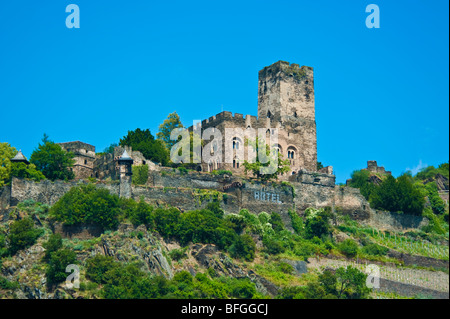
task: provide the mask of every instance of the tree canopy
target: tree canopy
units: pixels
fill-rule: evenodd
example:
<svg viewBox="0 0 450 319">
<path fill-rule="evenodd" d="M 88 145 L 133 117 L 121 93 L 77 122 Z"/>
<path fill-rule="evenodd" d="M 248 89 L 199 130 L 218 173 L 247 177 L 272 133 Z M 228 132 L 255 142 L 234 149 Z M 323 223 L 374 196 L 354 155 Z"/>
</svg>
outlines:
<svg viewBox="0 0 450 319">
<path fill-rule="evenodd" d="M 70 168 L 73 167 L 74 161 L 74 154 L 70 152 L 66 152 L 61 146 L 51 141 L 45 136 L 44 137 L 41 142 L 31 155 L 30 162 L 35 165 L 37 169 L 43 173 L 45 177 L 53 181 L 56 180 L 72 180 L 75 176 Z"/>
<path fill-rule="evenodd" d="M 163 165 L 167 164 L 169 160 L 169 153 L 161 140 L 155 140 L 149 129 L 143 130 L 139 128 L 133 131 L 128 131 L 128 134 L 121 139 L 120 140 L 120 146 L 130 146 L 133 150 L 141 152 L 145 158 Z"/>
</svg>

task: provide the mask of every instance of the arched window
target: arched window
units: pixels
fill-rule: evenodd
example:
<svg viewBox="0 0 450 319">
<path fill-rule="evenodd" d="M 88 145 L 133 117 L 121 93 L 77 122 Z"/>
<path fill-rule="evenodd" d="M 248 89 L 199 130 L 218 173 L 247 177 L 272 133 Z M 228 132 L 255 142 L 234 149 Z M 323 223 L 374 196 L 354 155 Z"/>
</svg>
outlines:
<svg viewBox="0 0 450 319">
<path fill-rule="evenodd" d="M 296 154 L 297 152 L 296 148 L 292 146 L 289 146 L 287 150 L 287 154 L 288 158 L 290 161 L 291 165 L 295 165 Z"/>
<path fill-rule="evenodd" d="M 272 114 L 269 110 L 267 113 L 267 118 L 271 118 L 272 116 Z"/>
<path fill-rule="evenodd" d="M 238 137 L 234 137 L 232 141 L 233 141 L 233 149 L 238 150 L 239 150 L 241 145 L 241 141 Z"/>
</svg>

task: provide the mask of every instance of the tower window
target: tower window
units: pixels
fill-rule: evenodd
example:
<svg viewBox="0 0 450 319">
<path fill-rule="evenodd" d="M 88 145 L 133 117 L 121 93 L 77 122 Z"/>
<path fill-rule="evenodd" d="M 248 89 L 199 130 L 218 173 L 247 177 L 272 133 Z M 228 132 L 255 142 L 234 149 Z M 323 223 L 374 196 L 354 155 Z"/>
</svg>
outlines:
<svg viewBox="0 0 450 319">
<path fill-rule="evenodd" d="M 271 118 L 272 116 L 271 112 L 269 110 L 267 113 L 267 118 Z"/>
<path fill-rule="evenodd" d="M 84 159 L 84 164 L 88 164 L 86 159 L 85 161 Z"/>
<path fill-rule="evenodd" d="M 294 112 L 294 117 L 297 118 L 298 116 L 297 112 Z"/>
</svg>

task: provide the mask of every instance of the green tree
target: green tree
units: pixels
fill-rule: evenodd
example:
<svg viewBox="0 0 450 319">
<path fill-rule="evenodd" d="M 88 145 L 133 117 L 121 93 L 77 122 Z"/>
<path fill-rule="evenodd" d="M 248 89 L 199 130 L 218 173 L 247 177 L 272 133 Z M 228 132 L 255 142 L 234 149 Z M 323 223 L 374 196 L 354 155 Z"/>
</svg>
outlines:
<svg viewBox="0 0 450 319">
<path fill-rule="evenodd" d="M 69 274 L 65 272 L 67 267 L 72 264 L 76 264 L 77 260 L 76 257 L 76 253 L 68 249 L 61 249 L 51 253 L 48 263 L 46 271 L 47 285 L 50 288 L 57 284 L 65 281 Z"/>
<path fill-rule="evenodd" d="M 370 180 L 370 172 L 364 169 L 362 170 L 352 172 L 351 176 L 351 180 L 349 184 L 349 186 L 355 188 L 359 188 L 361 193 L 368 201 L 371 195 L 377 187 L 377 185 L 373 184 Z"/>
<path fill-rule="evenodd" d="M 17 251 L 27 248 L 33 245 L 37 239 L 42 233 L 42 229 L 38 229 L 34 227 L 34 224 L 31 218 L 24 218 L 24 219 L 13 222 L 10 227 L 10 231 L 8 236 L 9 246 L 8 252 L 11 256 L 17 253 Z"/>
<path fill-rule="evenodd" d="M 236 258 L 242 258 L 247 261 L 251 261 L 255 258 L 256 245 L 250 235 L 246 234 L 237 237 L 236 240 L 230 248 L 229 250 L 230 254 L 231 257 Z"/>
<path fill-rule="evenodd" d="M 63 244 L 62 243 L 62 238 L 60 234 L 51 234 L 48 239 L 43 245 L 44 250 L 45 248 L 45 254 L 43 258 L 46 261 L 50 260 L 51 254 L 57 251 L 62 248 Z"/>
<path fill-rule="evenodd" d="M 35 165 L 30 163 L 29 165 L 26 164 L 22 162 L 18 162 L 20 163 L 11 163 L 11 177 L 14 176 L 14 177 L 30 179 L 35 181 L 37 182 L 41 180 L 45 179 L 45 177 L 43 173 L 37 170 Z"/>
<path fill-rule="evenodd" d="M 252 148 L 255 153 L 256 151 L 256 159 L 252 162 L 248 162 L 246 159 L 243 164 L 245 171 L 245 173 L 252 172 L 253 176 L 265 181 L 269 180 L 278 179 L 278 176 L 284 174 L 290 170 L 290 164 L 289 160 L 284 160 L 282 154 L 270 149 L 264 140 L 259 140 L 257 137 L 255 141 L 250 140 L 246 139 L 246 145 Z M 265 154 L 259 151 L 261 148 L 266 150 Z M 262 159 L 260 153 L 264 154 L 265 160 Z"/>
<path fill-rule="evenodd" d="M 53 181 L 56 180 L 69 180 L 75 177 L 74 173 L 70 169 L 74 163 L 74 153 L 64 151 L 58 144 L 48 140 L 45 136 L 43 140 L 33 152 L 30 158 L 30 162 L 35 165 L 37 169 L 43 173 L 45 177 Z"/>
<path fill-rule="evenodd" d="M 162 142 L 159 140 L 155 140 L 149 129 L 143 130 L 139 128 L 133 131 L 128 131 L 128 134 L 121 139 L 120 140 L 120 146 L 130 146 L 133 150 L 141 152 L 145 158 L 158 163 L 165 165 L 169 162 L 169 152 Z"/>
<path fill-rule="evenodd" d="M 169 114 L 167 118 L 159 127 L 159 131 L 156 135 L 158 139 L 162 141 L 165 144 L 166 148 L 170 150 L 171 148 L 177 141 L 173 140 L 170 139 L 171 133 L 175 128 L 182 128 L 184 127 L 182 123 L 181 122 L 179 115 L 175 112 Z"/>
<path fill-rule="evenodd" d="M 341 267 L 336 270 L 337 288 L 337 294 L 338 298 L 355 299 L 365 299 L 369 297 L 370 289 L 366 285 L 366 281 L 367 275 L 366 275 L 357 269 L 350 266 L 346 268 Z"/>
<path fill-rule="evenodd" d="M 2 187 L 6 182 L 7 184 L 10 180 L 11 172 L 11 158 L 12 158 L 17 154 L 17 150 L 8 143 L 0 143 L 0 187 Z"/>
<path fill-rule="evenodd" d="M 147 183 L 149 175 L 149 168 L 147 164 L 143 165 L 133 165 L 132 168 L 133 175 L 132 176 L 132 181 L 134 185 L 143 185 Z"/>
<path fill-rule="evenodd" d="M 56 220 L 63 222 L 66 225 L 72 225 L 84 223 L 97 225 L 101 227 L 105 230 L 110 229 L 115 229 L 119 223 L 118 218 L 120 211 L 119 199 L 118 196 L 110 194 L 107 189 L 98 189 L 91 184 L 73 187 L 55 203 L 50 210 L 50 216 Z"/>
</svg>

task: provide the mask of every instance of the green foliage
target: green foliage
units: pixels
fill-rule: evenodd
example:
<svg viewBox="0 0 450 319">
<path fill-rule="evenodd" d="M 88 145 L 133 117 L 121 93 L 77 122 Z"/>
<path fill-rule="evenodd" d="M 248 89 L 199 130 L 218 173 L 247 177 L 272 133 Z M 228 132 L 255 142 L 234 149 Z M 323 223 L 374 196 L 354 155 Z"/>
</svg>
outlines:
<svg viewBox="0 0 450 319">
<path fill-rule="evenodd" d="M 154 215 L 152 214 L 153 210 L 153 207 L 145 202 L 144 201 L 140 201 L 134 208 L 130 214 L 129 215 L 129 219 L 133 224 L 134 226 L 138 226 L 144 224 L 148 228 L 153 228 L 154 226 Z"/>
<path fill-rule="evenodd" d="M 337 287 L 336 288 L 338 298 L 355 299 L 365 299 L 369 297 L 370 289 L 366 285 L 366 281 L 367 275 L 366 275 L 357 269 L 350 266 L 346 268 L 341 267 L 336 270 Z"/>
<path fill-rule="evenodd" d="M 243 164 L 246 175 L 249 171 L 256 177 L 264 181 L 273 180 L 278 178 L 278 176 L 287 173 L 290 169 L 290 164 L 289 160 L 284 160 L 282 154 L 278 153 L 273 150 L 270 150 L 269 145 L 266 144 L 265 140 L 260 141 L 257 137 L 255 141 L 246 140 L 246 145 L 253 148 L 256 155 L 256 159 L 252 162 L 245 160 Z M 265 153 L 259 149 L 266 149 Z"/>
<path fill-rule="evenodd" d="M 76 264 L 77 260 L 76 257 L 76 253 L 71 250 L 67 249 L 60 249 L 50 254 L 50 257 L 48 261 L 46 272 L 47 286 L 50 288 L 55 285 L 59 283 L 64 282 L 69 275 L 66 271 L 67 266 L 72 264 Z"/>
<path fill-rule="evenodd" d="M 251 261 L 255 258 L 256 245 L 250 235 L 246 234 L 237 237 L 233 244 L 230 248 L 229 250 L 230 254 L 231 257 L 236 258 L 242 258 L 247 261 Z"/>
<path fill-rule="evenodd" d="M 322 163 L 318 161 L 317 162 L 317 171 L 323 168 L 324 167 Z"/>
<path fill-rule="evenodd" d="M 171 147 L 178 141 L 172 140 L 170 139 L 171 133 L 174 129 L 179 128 L 183 128 L 183 124 L 182 124 L 179 116 L 176 112 L 172 112 L 174 113 L 169 114 L 167 118 L 159 127 L 159 131 L 156 135 L 159 140 L 163 141 L 163 142 L 170 151 Z"/>
<path fill-rule="evenodd" d="M 213 175 L 227 175 L 232 176 L 232 172 L 229 170 L 214 170 L 210 173 Z"/>
<path fill-rule="evenodd" d="M 174 249 L 169 252 L 169 255 L 171 259 L 176 261 L 180 260 L 184 258 L 187 258 L 187 253 L 186 255 L 187 246 L 186 248 Z"/>
<path fill-rule="evenodd" d="M 359 248 L 357 243 L 354 240 L 350 239 L 346 239 L 338 245 L 338 248 L 341 253 L 350 258 L 352 258 L 356 256 L 358 252 Z"/>
<path fill-rule="evenodd" d="M 377 244 L 373 243 L 370 244 L 365 246 L 360 251 L 364 254 L 375 256 L 385 256 L 387 253 L 389 249 L 387 247 L 381 246 Z"/>
<path fill-rule="evenodd" d="M 440 174 L 449 179 L 449 163 L 447 162 L 448 163 L 443 163 L 438 166 L 438 169 L 433 166 L 429 166 L 421 169 L 421 171 L 416 174 L 415 179 L 422 181 L 431 181 L 435 179 L 436 179 L 437 175 Z"/>
<path fill-rule="evenodd" d="M 17 163 L 11 163 L 11 173 L 10 175 L 15 177 L 29 179 L 38 182 L 46 178 L 45 177 L 41 172 L 37 170 L 35 165 L 33 164 L 26 165 L 25 163 L 21 162 Z"/>
<path fill-rule="evenodd" d="M 143 185 L 147 183 L 149 175 L 149 168 L 147 164 L 143 165 L 133 165 L 132 168 L 132 183 L 135 185 Z"/>
<path fill-rule="evenodd" d="M 354 171 L 351 175 L 351 180 L 349 185 L 350 187 L 359 188 L 362 195 L 368 200 L 376 188 L 377 186 L 369 181 L 370 173 L 368 170 L 362 169 L 364 170 Z"/>
<path fill-rule="evenodd" d="M 75 176 L 71 169 L 74 163 L 74 154 L 70 152 L 67 152 L 61 148 L 61 146 L 51 141 L 44 139 L 33 152 L 30 158 L 30 162 L 49 179 L 53 181 L 56 180 L 72 180 Z"/>
<path fill-rule="evenodd" d="M 390 175 L 382 182 L 380 186 L 375 189 L 370 198 L 370 203 L 374 208 L 386 210 L 392 212 L 401 212 L 414 215 L 421 215 L 424 207 L 425 201 L 421 192 L 418 188 L 414 186 L 412 177 L 406 174 L 405 174 L 396 179 Z"/>
<path fill-rule="evenodd" d="M 276 213 L 272 213 L 270 216 L 269 222 L 272 226 L 275 232 L 279 232 L 283 230 L 284 230 L 284 225 L 280 214 Z"/>
<path fill-rule="evenodd" d="M 31 246 L 35 243 L 37 239 L 42 233 L 42 229 L 38 229 L 34 227 L 34 224 L 31 218 L 24 218 L 24 219 L 13 222 L 10 227 L 10 231 L 8 237 L 9 246 L 8 251 L 9 255 L 13 255 L 17 253 L 17 251 L 22 250 Z"/>
<path fill-rule="evenodd" d="M 329 222 L 330 214 L 329 210 L 323 208 L 319 209 L 309 208 L 305 211 L 306 220 L 305 223 L 305 238 L 310 239 L 317 237 L 322 238 L 330 235 L 331 229 Z"/>
<path fill-rule="evenodd" d="M 63 244 L 62 242 L 62 238 L 60 234 L 51 234 L 48 239 L 43 245 L 44 250 L 45 248 L 45 254 L 43 258 L 44 261 L 49 261 L 52 253 L 56 252 L 57 251 L 62 248 Z"/>
<path fill-rule="evenodd" d="M 304 224 L 302 219 L 295 211 L 289 210 L 288 213 L 291 219 L 291 223 L 294 230 L 297 235 L 304 235 Z"/>
<path fill-rule="evenodd" d="M 17 150 L 8 143 L 0 143 L 0 187 L 3 187 L 2 186 L 10 181 L 11 173 L 11 162 L 10 160 L 17 154 Z"/>
<path fill-rule="evenodd" d="M 18 282 L 12 282 L 5 278 L 0 276 L 0 289 L 5 290 L 15 290 L 20 288 L 20 286 Z"/>
<path fill-rule="evenodd" d="M 110 194 L 108 190 L 104 189 L 98 189 L 91 184 L 73 187 L 59 199 L 50 210 L 50 216 L 56 220 L 62 222 L 66 225 L 74 225 L 83 223 L 88 224 L 94 224 L 100 226 L 105 230 L 114 229 L 119 225 L 118 216 L 120 212 L 119 205 L 119 200 L 118 196 Z"/>
<path fill-rule="evenodd" d="M 128 131 L 128 134 L 121 139 L 120 140 L 120 146 L 130 146 L 135 151 L 140 151 L 146 159 L 165 165 L 169 162 L 169 152 L 161 140 L 155 140 L 149 129 L 143 130 L 138 128 L 133 131 Z"/>
<path fill-rule="evenodd" d="M 119 267 L 119 263 L 115 262 L 113 257 L 98 254 L 93 257 L 86 260 L 86 277 L 90 280 L 96 283 L 101 284 L 107 284 L 107 273 L 114 268 Z"/>
<path fill-rule="evenodd" d="M 87 260 L 86 276 L 89 280 L 102 285 L 101 296 L 110 299 L 135 299 L 158 298 L 216 298 L 252 298 L 257 294 L 255 285 L 247 279 L 228 278 L 213 276 L 215 278 L 209 278 L 206 274 L 198 273 L 194 278 L 188 271 L 181 271 L 175 274 L 172 280 L 168 280 L 161 276 L 150 277 L 145 273 L 132 264 L 124 264 L 114 261 L 112 257 L 98 255 Z"/>
</svg>

